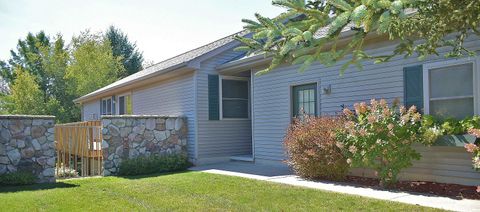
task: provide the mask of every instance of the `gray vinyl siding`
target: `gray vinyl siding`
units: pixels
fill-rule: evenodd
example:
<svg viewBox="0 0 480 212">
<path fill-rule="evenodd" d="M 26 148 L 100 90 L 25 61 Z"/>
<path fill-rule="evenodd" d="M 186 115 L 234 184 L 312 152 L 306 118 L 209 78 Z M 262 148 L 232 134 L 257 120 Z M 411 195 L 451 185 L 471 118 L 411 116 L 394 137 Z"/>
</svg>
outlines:
<svg viewBox="0 0 480 212">
<path fill-rule="evenodd" d="M 198 154 L 199 160 L 214 158 L 224 158 L 235 155 L 240 155 L 251 154 L 252 150 L 251 139 L 251 120 L 209 120 L 208 111 L 208 74 L 218 74 L 215 68 L 217 66 L 231 60 L 240 54 L 231 50 L 214 57 L 201 63 L 200 68 L 197 74 L 197 96 L 198 126 Z"/>
<path fill-rule="evenodd" d="M 429 181 L 447 183 L 451 183 L 476 186 L 480 184 L 480 173 L 472 169 L 471 154 L 465 151 L 464 147 L 452 147 L 438 146 L 426 147 L 417 145 L 416 150 L 423 155 L 419 161 L 414 161 L 413 166 L 403 170 L 398 177 L 402 180 L 406 180 Z M 374 172 L 368 169 L 352 169 L 351 174 L 353 175 L 371 177 L 375 177 Z"/>
<path fill-rule="evenodd" d="M 284 66 L 264 75 L 254 77 L 254 102 L 253 110 L 254 118 L 254 129 L 253 133 L 254 143 L 255 159 L 280 161 L 286 159 L 282 142 L 286 130 L 291 120 L 290 116 L 291 112 L 291 86 L 315 82 L 319 83 L 318 92 L 320 114 L 325 115 L 341 112 L 341 104 L 351 108 L 355 102 L 368 101 L 373 98 L 379 99 L 384 98 L 390 102 L 397 97 L 403 103 L 403 67 L 444 60 L 444 57 L 431 57 L 425 61 L 420 61 L 415 57 L 408 58 L 396 57 L 387 63 L 379 64 L 374 64 L 370 61 L 364 62 L 363 71 L 359 71 L 354 67 L 349 68 L 342 77 L 338 72 L 343 64 L 342 61 L 331 67 L 325 67 L 316 63 L 303 73 L 297 71 L 299 66 Z M 392 51 L 393 45 L 383 45 L 383 47 L 376 47 L 369 52 L 373 54 L 387 54 Z M 465 44 L 467 48 L 480 49 L 479 39 L 471 37 Z M 323 94 L 322 88 L 331 85 L 331 94 L 327 95 Z M 447 49 L 439 49 L 440 54 Z"/>
<path fill-rule="evenodd" d="M 183 116 L 187 116 L 188 128 L 187 148 L 190 159 L 195 159 L 195 125 L 194 88 L 193 74 L 189 74 L 162 81 L 157 83 L 151 87 L 135 90 L 132 93 L 132 112 L 136 115 L 160 115 Z"/>
<path fill-rule="evenodd" d="M 94 101 L 88 102 L 83 104 L 82 107 L 83 107 L 82 112 L 82 121 L 86 121 L 97 120 L 100 118 L 100 100 L 96 100 Z"/>
</svg>

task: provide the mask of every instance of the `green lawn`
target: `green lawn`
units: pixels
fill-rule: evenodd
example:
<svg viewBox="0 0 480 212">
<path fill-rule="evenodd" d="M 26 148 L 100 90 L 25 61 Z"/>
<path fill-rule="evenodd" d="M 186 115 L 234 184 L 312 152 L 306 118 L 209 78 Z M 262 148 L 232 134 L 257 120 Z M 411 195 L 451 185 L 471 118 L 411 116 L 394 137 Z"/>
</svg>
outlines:
<svg viewBox="0 0 480 212">
<path fill-rule="evenodd" d="M 434 209 L 404 204 L 316 190 L 271 183 L 241 178 L 196 172 L 185 172 L 181 173 L 132 178 L 110 177 L 68 180 L 60 181 L 56 184 L 50 184 L 16 187 L 0 188 L 0 211 L 83 211 L 88 210 L 127 211 L 136 210 L 147 211 L 156 210 L 169 211 L 173 210 L 190 211 L 306 211 L 358 210 L 391 211 L 405 210 L 412 211 L 429 211 Z"/>
</svg>

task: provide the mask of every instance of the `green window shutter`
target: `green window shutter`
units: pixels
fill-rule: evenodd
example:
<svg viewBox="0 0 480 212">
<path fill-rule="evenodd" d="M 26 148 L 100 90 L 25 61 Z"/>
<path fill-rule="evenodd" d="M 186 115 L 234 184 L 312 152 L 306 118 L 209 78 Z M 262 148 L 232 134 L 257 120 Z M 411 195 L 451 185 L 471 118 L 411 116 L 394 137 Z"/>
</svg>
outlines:
<svg viewBox="0 0 480 212">
<path fill-rule="evenodd" d="M 209 120 L 219 120 L 219 76 L 217 75 L 208 75 L 208 96 L 209 116 Z"/>
<path fill-rule="evenodd" d="M 404 102 L 406 107 L 408 108 L 413 105 L 415 105 L 419 111 L 423 112 L 424 105 L 423 98 L 423 68 L 421 64 L 416 66 L 404 67 Z"/>
</svg>

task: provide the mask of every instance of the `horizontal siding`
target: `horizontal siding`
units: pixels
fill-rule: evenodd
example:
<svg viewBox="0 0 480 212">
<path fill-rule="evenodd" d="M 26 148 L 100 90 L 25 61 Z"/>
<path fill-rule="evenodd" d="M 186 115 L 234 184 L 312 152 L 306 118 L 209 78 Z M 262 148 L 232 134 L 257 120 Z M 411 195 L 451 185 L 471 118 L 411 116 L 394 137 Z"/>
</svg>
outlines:
<svg viewBox="0 0 480 212">
<path fill-rule="evenodd" d="M 209 60 L 202 62 L 200 69 L 197 75 L 197 96 L 198 124 L 198 154 L 199 160 L 211 158 L 218 158 L 227 157 L 235 155 L 240 155 L 251 154 L 252 150 L 251 133 L 251 120 L 208 120 L 208 74 L 218 74 L 215 68 L 219 65 L 231 60 L 239 55 L 239 52 L 235 52 L 230 50 L 216 56 Z"/>
<path fill-rule="evenodd" d="M 423 155 L 420 160 L 413 162 L 413 166 L 401 171 L 398 179 L 405 180 L 417 180 L 438 182 L 445 183 L 452 183 L 476 186 L 476 185 L 480 185 L 480 173 L 472 169 L 471 154 L 466 152 L 463 147 L 436 147 L 438 146 L 429 147 L 417 146 L 416 150 Z M 352 169 L 351 174 L 359 176 L 374 177 L 374 171 L 367 169 Z"/>
<path fill-rule="evenodd" d="M 90 102 L 82 104 L 83 109 L 82 113 L 82 121 L 98 120 L 100 116 L 99 117 L 100 111 L 100 100 Z"/>
<path fill-rule="evenodd" d="M 272 160 L 280 161 L 286 159 L 282 142 L 287 128 L 290 122 L 291 99 L 290 98 L 291 86 L 315 82 L 319 83 L 319 107 L 321 115 L 328 115 L 335 114 L 341 111 L 341 104 L 350 107 L 356 102 L 367 101 L 373 98 L 377 99 L 384 98 L 391 102 L 397 97 L 403 103 L 403 67 L 445 60 L 442 56 L 436 57 L 432 56 L 425 61 L 420 61 L 415 57 L 405 59 L 401 57 L 395 57 L 389 63 L 373 64 L 371 60 L 363 62 L 363 70 L 358 70 L 354 67 L 348 68 L 341 77 L 339 70 L 346 60 L 340 62 L 333 66 L 329 67 L 316 63 L 303 73 L 298 72 L 299 66 L 282 66 L 267 74 L 254 77 L 254 104 L 253 108 L 254 120 L 254 129 L 253 133 L 255 148 L 255 159 Z M 387 54 L 393 50 L 394 46 L 390 44 L 379 43 L 377 48 L 370 47 L 369 53 L 376 55 Z M 473 49 L 480 49 L 479 39 L 472 36 L 465 43 L 465 47 Z M 332 89 L 331 94 L 323 96 L 321 88 L 330 85 Z M 447 52 L 446 48 L 439 49 L 440 54 Z"/>
<path fill-rule="evenodd" d="M 187 147 L 190 160 L 191 159 L 195 159 L 195 128 L 194 92 L 194 87 L 193 74 L 190 74 L 162 81 L 151 87 L 132 91 L 132 106 L 133 114 L 138 115 L 162 115 L 183 116 L 187 117 L 188 130 Z"/>
</svg>

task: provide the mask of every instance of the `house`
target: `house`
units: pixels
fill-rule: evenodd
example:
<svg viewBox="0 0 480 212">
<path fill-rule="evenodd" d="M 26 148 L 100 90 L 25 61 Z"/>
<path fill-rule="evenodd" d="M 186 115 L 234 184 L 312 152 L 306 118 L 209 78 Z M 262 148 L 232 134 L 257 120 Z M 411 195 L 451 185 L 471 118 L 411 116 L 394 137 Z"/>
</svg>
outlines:
<svg viewBox="0 0 480 212">
<path fill-rule="evenodd" d="M 479 56 L 459 59 L 446 59 L 441 56 L 432 56 L 421 62 L 415 57 L 408 58 L 396 57 L 387 63 L 374 64 L 370 61 L 363 62 L 364 70 L 360 71 L 354 67 L 348 68 L 342 77 L 339 72 L 344 60 L 329 68 L 316 63 L 303 73 L 298 72 L 298 66 L 285 65 L 267 74 L 258 76 L 256 72 L 268 66 L 270 59 L 260 55 L 250 56 L 233 50 L 239 43 L 231 35 L 226 37 L 146 68 L 146 69 L 79 98 L 74 101 L 82 105 L 82 120 L 98 119 L 101 115 L 114 114 L 151 114 L 182 115 L 188 118 L 188 151 L 190 160 L 196 164 L 202 164 L 226 161 L 231 159 L 267 163 L 280 164 L 285 158 L 282 142 L 287 127 L 295 115 L 302 109 L 309 114 L 321 115 L 334 114 L 342 110 L 342 106 L 350 107 L 356 102 L 383 98 L 391 101 L 397 97 L 405 105 L 416 105 L 423 109 L 424 113 L 458 117 L 469 116 L 480 113 L 480 79 Z M 476 185 L 480 183 L 480 174 L 471 169 L 471 158 L 462 147 L 440 147 L 417 147 L 424 157 L 411 168 L 403 172 L 402 178 Z M 388 40 L 385 36 L 373 35 L 368 38 L 365 45 L 370 54 L 389 54 L 397 42 Z M 480 50 L 480 38 L 473 36 L 464 42 L 467 48 Z M 346 41 L 351 35 L 348 31 L 343 33 Z M 357 174 L 369 175 L 364 170 Z M 241 32 L 237 35 L 244 36 L 246 32 Z M 440 54 L 448 49 L 439 49 Z"/>
</svg>

